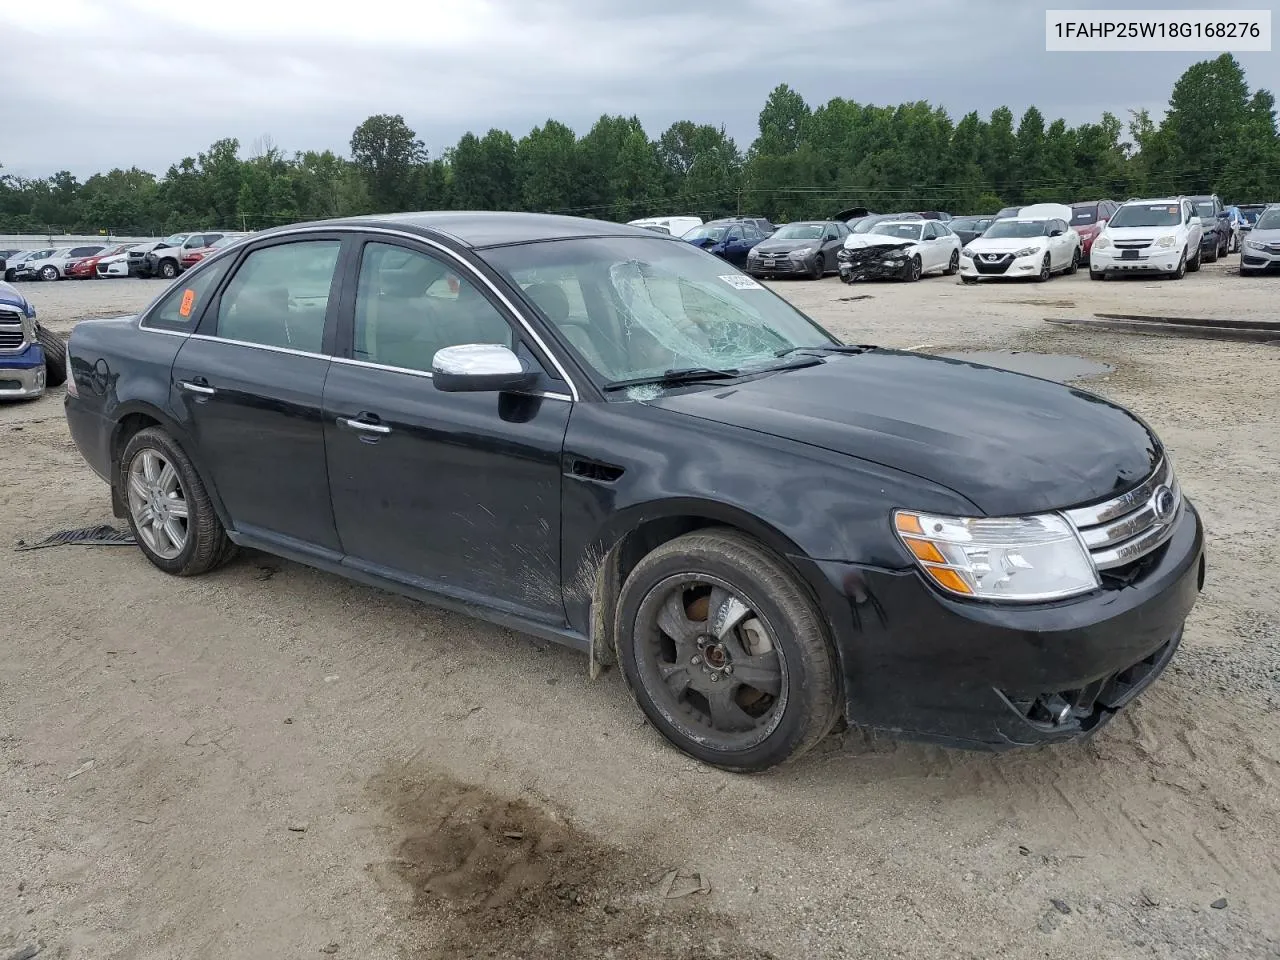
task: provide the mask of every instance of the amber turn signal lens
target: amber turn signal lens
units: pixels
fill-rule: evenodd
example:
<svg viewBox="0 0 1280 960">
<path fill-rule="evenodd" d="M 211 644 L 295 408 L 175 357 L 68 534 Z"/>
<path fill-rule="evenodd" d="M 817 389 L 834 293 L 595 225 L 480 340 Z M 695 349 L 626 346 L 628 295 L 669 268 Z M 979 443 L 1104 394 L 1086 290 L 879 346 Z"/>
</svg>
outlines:
<svg viewBox="0 0 1280 960">
<path fill-rule="evenodd" d="M 899 533 L 906 534 L 913 534 L 921 536 L 925 533 L 918 517 L 914 514 L 899 512 L 895 514 L 895 526 Z"/>
<path fill-rule="evenodd" d="M 946 559 L 934 544 L 928 541 L 904 535 L 903 541 L 915 556 L 918 559 L 924 562 L 939 564 L 946 564 Z"/>
<path fill-rule="evenodd" d="M 959 594 L 972 595 L 974 591 L 956 570 L 945 567 L 938 567 L 928 564 L 924 564 L 924 570 L 941 586 Z"/>
</svg>

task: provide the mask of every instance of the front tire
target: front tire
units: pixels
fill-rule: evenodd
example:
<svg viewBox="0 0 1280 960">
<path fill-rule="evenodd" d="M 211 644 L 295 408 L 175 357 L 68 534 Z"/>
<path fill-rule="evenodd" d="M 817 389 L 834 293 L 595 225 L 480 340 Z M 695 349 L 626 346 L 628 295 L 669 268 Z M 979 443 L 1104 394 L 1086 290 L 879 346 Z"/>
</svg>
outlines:
<svg viewBox="0 0 1280 960">
<path fill-rule="evenodd" d="M 47 265 L 40 270 L 39 275 L 42 281 L 49 282 L 56 281 L 59 277 L 59 271 L 54 265 Z"/>
<path fill-rule="evenodd" d="M 1042 261 L 1041 269 L 1036 278 L 1037 282 L 1046 282 L 1051 278 L 1052 272 L 1052 266 L 1050 253 L 1046 253 Z"/>
<path fill-rule="evenodd" d="M 1193 273 L 1197 272 L 1201 269 L 1202 263 L 1202 258 L 1201 251 L 1198 247 L 1195 256 L 1186 262 L 1186 272 Z M 1184 252 L 1184 260 L 1185 258 L 1185 250 Z"/>
<path fill-rule="evenodd" d="M 905 282 L 915 282 L 920 280 L 922 275 L 922 261 L 919 255 L 914 255 L 905 268 L 905 272 L 903 278 Z"/>
<path fill-rule="evenodd" d="M 1175 271 L 1168 275 L 1170 280 L 1180 280 L 1185 277 L 1187 270 L 1187 260 L 1185 250 L 1180 258 L 1178 266 Z"/>
<path fill-rule="evenodd" d="M 733 772 L 757 772 L 799 757 L 830 732 L 839 716 L 840 701 L 834 652 L 822 616 L 797 578 L 760 543 L 736 531 L 715 528 L 687 534 L 659 546 L 636 565 L 621 589 L 615 623 L 618 660 L 629 690 L 652 725 L 673 745 L 698 760 Z"/>
<path fill-rule="evenodd" d="M 66 345 L 62 339 L 52 332 L 41 326 L 37 328 L 37 339 L 43 350 L 45 356 L 46 382 L 48 386 L 58 386 L 64 384 L 67 378 L 67 368 Z"/>
<path fill-rule="evenodd" d="M 159 266 L 159 274 L 161 278 L 168 280 L 174 279 L 178 274 L 178 268 L 176 263 L 171 260 L 164 260 Z"/>
<path fill-rule="evenodd" d="M 1072 257 L 1069 267 L 1065 270 L 1066 275 L 1075 275 L 1078 271 L 1081 259 L 1081 251 L 1079 247 L 1075 247 L 1073 251 Z"/>
<path fill-rule="evenodd" d="M 203 483 L 190 460 L 178 444 L 160 427 L 140 430 L 127 444 L 119 468 L 119 479 L 131 530 L 145 556 L 160 570 L 175 576 L 193 576 L 205 573 L 223 564 L 234 555 L 235 549 L 218 518 Z"/>
</svg>

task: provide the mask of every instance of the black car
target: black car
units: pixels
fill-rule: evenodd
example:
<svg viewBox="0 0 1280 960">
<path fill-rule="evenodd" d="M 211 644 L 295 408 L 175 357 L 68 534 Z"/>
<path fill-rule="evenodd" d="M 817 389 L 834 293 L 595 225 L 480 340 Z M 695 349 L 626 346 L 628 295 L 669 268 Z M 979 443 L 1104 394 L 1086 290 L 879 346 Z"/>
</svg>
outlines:
<svg viewBox="0 0 1280 960">
<path fill-rule="evenodd" d="M 951 230 L 960 237 L 962 245 L 966 245 L 981 236 L 990 225 L 997 219 L 995 215 L 987 215 L 983 216 L 964 216 L 953 218 L 948 224 Z"/>
<path fill-rule="evenodd" d="M 654 728 L 695 758 L 733 770 L 759 770 L 807 751 L 840 719 L 902 735 L 990 749 L 1076 739 L 1095 731 L 1158 676 L 1173 656 L 1204 577 L 1202 526 L 1158 438 L 1138 416 L 1082 389 L 959 360 L 841 343 L 771 290 L 685 242 L 616 223 L 534 214 L 453 212 L 330 220 L 268 230 L 199 263 L 138 316 L 80 321 L 70 335 L 66 417 L 74 440 L 153 565 L 174 576 L 205 574 L 248 546 L 569 645 L 587 654 L 592 675 L 614 662 Z"/>
<path fill-rule="evenodd" d="M 804 276 L 820 280 L 826 273 L 838 271 L 837 255 L 849 233 L 848 227 L 840 221 L 804 221 L 786 224 L 778 228 L 771 236 L 755 245 L 749 252 L 746 262 L 746 270 L 752 277 L 785 276 Z"/>
<path fill-rule="evenodd" d="M 1228 212 L 1220 199 L 1215 194 L 1187 197 L 1194 206 L 1201 222 L 1202 228 L 1201 252 L 1203 262 L 1212 263 L 1228 255 L 1231 243 L 1232 229 Z"/>
</svg>

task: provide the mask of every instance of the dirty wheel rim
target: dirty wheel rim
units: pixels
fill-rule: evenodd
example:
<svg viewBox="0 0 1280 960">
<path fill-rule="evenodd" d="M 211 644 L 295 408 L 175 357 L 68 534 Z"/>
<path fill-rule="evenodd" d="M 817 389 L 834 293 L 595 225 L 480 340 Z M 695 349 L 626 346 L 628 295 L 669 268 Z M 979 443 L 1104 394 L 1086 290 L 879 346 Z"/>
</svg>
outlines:
<svg viewBox="0 0 1280 960">
<path fill-rule="evenodd" d="M 130 462 L 127 485 L 127 493 L 130 512 L 138 534 L 147 548 L 163 559 L 174 559 L 181 554 L 187 543 L 189 518 L 188 504 L 176 469 L 160 452 L 145 448 Z"/>
<path fill-rule="evenodd" d="M 914 281 L 919 280 L 922 274 L 922 264 L 919 258 L 914 258 L 911 267 L 911 280 Z"/>
<path fill-rule="evenodd" d="M 45 281 L 50 281 L 57 279 L 57 269 L 52 266 L 47 266 L 41 269 L 41 275 Z"/>
<path fill-rule="evenodd" d="M 704 574 L 687 573 L 669 577 L 652 588 L 643 598 L 636 616 L 635 651 L 640 679 L 658 711 L 682 734 L 711 749 L 733 751 L 749 749 L 763 742 L 777 729 L 787 706 L 787 664 L 774 630 L 750 600 L 723 580 Z"/>
</svg>

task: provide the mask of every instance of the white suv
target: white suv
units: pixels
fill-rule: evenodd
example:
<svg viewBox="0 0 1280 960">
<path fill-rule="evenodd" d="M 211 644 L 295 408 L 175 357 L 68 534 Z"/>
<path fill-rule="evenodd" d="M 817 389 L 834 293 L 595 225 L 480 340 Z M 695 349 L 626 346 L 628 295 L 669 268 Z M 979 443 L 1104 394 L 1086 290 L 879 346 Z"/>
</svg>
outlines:
<svg viewBox="0 0 1280 960">
<path fill-rule="evenodd" d="M 1200 269 L 1203 230 L 1195 205 L 1185 197 L 1131 200 L 1121 205 L 1094 241 L 1090 253 L 1090 277 L 1094 280 L 1103 280 L 1114 274 L 1141 273 L 1165 275 L 1172 279 L 1181 279 L 1187 271 L 1194 272 Z"/>
</svg>

